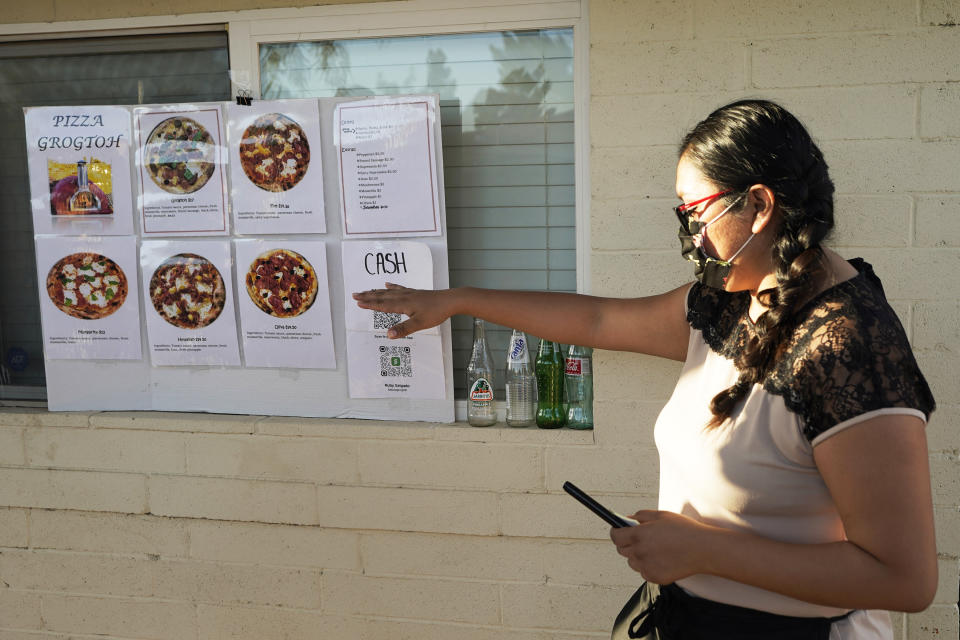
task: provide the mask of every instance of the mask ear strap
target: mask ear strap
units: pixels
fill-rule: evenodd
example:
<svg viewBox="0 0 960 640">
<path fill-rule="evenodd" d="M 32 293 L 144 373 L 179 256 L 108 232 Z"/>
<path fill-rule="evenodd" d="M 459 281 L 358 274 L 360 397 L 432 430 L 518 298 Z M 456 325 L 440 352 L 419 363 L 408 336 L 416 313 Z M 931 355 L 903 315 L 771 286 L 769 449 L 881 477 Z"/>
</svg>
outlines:
<svg viewBox="0 0 960 640">
<path fill-rule="evenodd" d="M 745 243 L 736 251 L 734 255 L 725 261 L 729 264 L 732 264 L 733 260 L 743 251 L 756 235 L 756 233 L 752 233 Z"/>
</svg>

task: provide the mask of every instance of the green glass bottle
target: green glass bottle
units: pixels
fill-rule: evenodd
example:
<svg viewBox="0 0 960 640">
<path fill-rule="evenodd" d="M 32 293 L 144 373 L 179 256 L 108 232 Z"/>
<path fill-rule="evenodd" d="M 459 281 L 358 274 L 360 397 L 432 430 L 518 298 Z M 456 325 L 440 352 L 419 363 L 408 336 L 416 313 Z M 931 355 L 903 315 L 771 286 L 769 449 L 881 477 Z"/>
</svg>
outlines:
<svg viewBox="0 0 960 640">
<path fill-rule="evenodd" d="M 563 403 L 564 365 L 563 358 L 558 347 L 555 343 L 545 340 L 541 340 L 535 365 L 538 390 L 538 403 L 536 417 L 537 426 L 541 428 L 559 428 L 563 426 L 566 418 Z"/>
</svg>

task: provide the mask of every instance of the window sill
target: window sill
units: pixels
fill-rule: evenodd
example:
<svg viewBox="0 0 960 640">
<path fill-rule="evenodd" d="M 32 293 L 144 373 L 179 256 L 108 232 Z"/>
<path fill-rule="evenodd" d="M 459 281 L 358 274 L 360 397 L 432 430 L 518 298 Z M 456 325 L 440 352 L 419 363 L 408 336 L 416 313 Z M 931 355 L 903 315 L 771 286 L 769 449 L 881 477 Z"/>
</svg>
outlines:
<svg viewBox="0 0 960 640">
<path fill-rule="evenodd" d="M 593 430 L 512 428 L 501 422 L 490 427 L 473 427 L 464 422 L 446 423 L 402 422 L 332 418 L 314 418 L 144 411 L 88 412 L 49 412 L 44 408 L 22 407 L 0 407 L 0 427 L 53 427 L 142 430 L 207 433 L 248 434 L 295 437 L 322 437 L 385 440 L 428 440 L 474 442 L 500 442 L 532 444 L 594 445 Z"/>
</svg>

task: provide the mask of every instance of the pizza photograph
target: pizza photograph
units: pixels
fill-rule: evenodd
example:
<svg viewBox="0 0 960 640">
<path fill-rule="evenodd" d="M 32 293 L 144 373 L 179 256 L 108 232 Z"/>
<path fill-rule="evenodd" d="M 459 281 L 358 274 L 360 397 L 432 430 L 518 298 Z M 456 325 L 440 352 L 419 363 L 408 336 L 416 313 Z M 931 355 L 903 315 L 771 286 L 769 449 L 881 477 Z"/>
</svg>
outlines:
<svg viewBox="0 0 960 640">
<path fill-rule="evenodd" d="M 196 192 L 208 183 L 216 168 L 216 145 L 210 133 L 200 124 L 189 118 L 179 116 L 169 118 L 157 124 L 148 137 L 144 150 L 144 163 L 153 182 L 161 189 L 172 194 L 186 194 Z"/>
<path fill-rule="evenodd" d="M 281 318 L 288 318 L 300 315 L 309 309 L 316 297 L 318 289 L 318 281 L 314 268 L 301 254 L 285 249 L 275 249 L 259 255 L 250 266 L 245 279 L 248 294 L 256 306 L 267 314 Z"/>
<path fill-rule="evenodd" d="M 104 318 L 112 314 L 123 305 L 128 293 L 128 279 L 120 267 L 108 257 L 93 252 L 81 252 L 68 255 L 57 261 L 48 272 L 46 280 L 46 288 L 49 298 L 58 309 L 66 314 L 76 318 L 94 320 Z"/>
<path fill-rule="evenodd" d="M 278 113 L 270 113 L 259 117 L 243 132 L 239 150 L 241 165 L 246 176 L 255 185 L 261 189 L 273 192 L 282 192 L 291 189 L 299 183 L 305 175 L 310 161 L 310 147 L 302 127 L 288 116 Z"/>
<path fill-rule="evenodd" d="M 210 325 L 218 318 L 224 307 L 226 299 L 225 283 L 219 271 L 209 260 L 196 254 L 182 253 L 166 259 L 154 272 L 150 280 L 149 293 L 153 305 L 158 314 L 171 325 L 185 329 L 197 329 Z"/>
</svg>

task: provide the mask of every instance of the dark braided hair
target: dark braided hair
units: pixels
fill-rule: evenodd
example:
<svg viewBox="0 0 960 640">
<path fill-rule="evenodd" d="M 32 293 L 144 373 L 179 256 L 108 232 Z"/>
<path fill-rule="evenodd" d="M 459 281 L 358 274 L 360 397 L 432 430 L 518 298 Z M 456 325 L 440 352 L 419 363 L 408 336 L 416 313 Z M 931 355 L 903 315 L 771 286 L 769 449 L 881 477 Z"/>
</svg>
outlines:
<svg viewBox="0 0 960 640">
<path fill-rule="evenodd" d="M 776 288 L 760 292 L 759 299 L 768 308 L 757 321 L 755 334 L 734 361 L 740 374 L 737 383 L 713 397 L 711 408 L 714 416 L 709 426 L 714 427 L 724 422 L 754 384 L 761 382 L 773 366 L 795 327 L 795 313 L 811 296 L 823 273 L 823 253 L 821 244 L 833 227 L 833 185 L 823 155 L 800 122 L 784 108 L 772 102 L 760 100 L 742 100 L 719 108 L 694 127 L 683 140 L 679 151 L 720 189 L 732 191 L 725 199 L 727 204 L 742 196 L 751 186 L 761 184 L 771 188 L 781 215 L 772 246 L 772 255 L 776 270 Z"/>
</svg>

